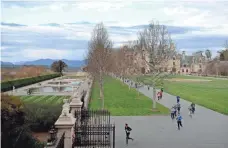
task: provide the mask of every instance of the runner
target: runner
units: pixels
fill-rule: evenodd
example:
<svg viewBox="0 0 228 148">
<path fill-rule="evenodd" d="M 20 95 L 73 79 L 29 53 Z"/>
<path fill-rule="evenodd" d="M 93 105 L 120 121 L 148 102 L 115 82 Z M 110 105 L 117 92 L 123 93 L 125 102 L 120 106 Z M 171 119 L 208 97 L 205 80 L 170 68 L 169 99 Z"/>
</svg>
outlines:
<svg viewBox="0 0 228 148">
<path fill-rule="evenodd" d="M 161 93 L 162 92 L 158 91 L 157 96 L 158 100 L 162 99 L 161 98 Z"/>
<path fill-rule="evenodd" d="M 174 114 L 176 118 L 177 114 L 177 107 L 176 103 L 173 107 L 175 110 Z"/>
<path fill-rule="evenodd" d="M 178 102 L 176 107 L 177 107 L 178 114 L 180 114 L 180 110 L 181 106 L 179 102 Z"/>
<path fill-rule="evenodd" d="M 174 107 L 172 107 L 171 110 L 171 119 L 173 120 L 175 117 L 175 113 L 176 111 Z"/>
<path fill-rule="evenodd" d="M 183 127 L 182 124 L 182 117 L 179 113 L 176 119 L 177 120 L 178 130 L 180 130 L 180 126 Z"/>
<path fill-rule="evenodd" d="M 162 99 L 163 95 L 163 89 L 161 89 L 160 94 L 160 99 Z"/>
<path fill-rule="evenodd" d="M 191 104 L 188 109 L 189 109 L 189 116 L 192 117 L 193 111 Z"/>
<path fill-rule="evenodd" d="M 162 86 L 161 90 L 163 93 L 163 89 L 164 89 Z"/>
<path fill-rule="evenodd" d="M 179 96 L 175 97 L 177 98 L 177 103 L 181 102 L 180 101 L 180 97 Z"/>
<path fill-rule="evenodd" d="M 127 125 L 129 124 L 125 124 L 125 126 L 126 138 L 127 142 L 129 138 L 130 139 L 133 141 L 135 139 L 131 138 L 130 137 L 130 132 L 132 129 Z"/>
<path fill-rule="evenodd" d="M 192 114 L 194 114 L 195 110 L 195 104 L 193 102 L 191 105 L 192 110 Z"/>
</svg>

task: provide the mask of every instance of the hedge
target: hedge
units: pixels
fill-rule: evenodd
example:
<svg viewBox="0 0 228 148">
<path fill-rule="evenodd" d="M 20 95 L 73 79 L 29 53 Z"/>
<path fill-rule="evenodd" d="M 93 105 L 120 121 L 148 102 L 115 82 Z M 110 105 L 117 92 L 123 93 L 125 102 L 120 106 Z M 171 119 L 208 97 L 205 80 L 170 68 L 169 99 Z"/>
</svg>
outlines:
<svg viewBox="0 0 228 148">
<path fill-rule="evenodd" d="M 48 74 L 50 75 L 45 75 L 34 77 L 27 78 L 14 80 L 6 81 L 2 82 L 1 85 L 1 92 L 9 91 L 13 89 L 13 86 L 16 88 L 14 89 L 18 88 L 28 85 L 29 85 L 43 81 L 58 77 L 62 76 L 59 74 Z"/>
</svg>

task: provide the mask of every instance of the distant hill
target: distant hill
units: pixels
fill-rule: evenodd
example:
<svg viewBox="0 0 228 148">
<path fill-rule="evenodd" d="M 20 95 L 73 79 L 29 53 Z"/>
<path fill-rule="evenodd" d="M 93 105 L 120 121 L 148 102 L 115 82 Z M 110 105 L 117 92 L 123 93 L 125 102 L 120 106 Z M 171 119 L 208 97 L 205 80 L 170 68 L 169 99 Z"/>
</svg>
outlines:
<svg viewBox="0 0 228 148">
<path fill-rule="evenodd" d="M 58 60 L 52 59 L 38 59 L 40 60 L 29 61 L 17 62 L 14 64 L 9 62 L 5 62 L 1 61 L 1 63 L 2 67 L 6 67 L 4 66 L 9 67 L 10 65 L 10 67 L 14 65 L 37 65 L 46 66 L 50 67 L 53 62 Z M 80 67 L 84 66 L 85 62 L 84 60 L 72 60 L 62 59 L 62 61 L 64 61 L 68 66 L 69 67 Z"/>
<path fill-rule="evenodd" d="M 13 63 L 9 62 L 5 62 L 1 61 L 1 67 L 13 67 L 15 65 Z"/>
</svg>

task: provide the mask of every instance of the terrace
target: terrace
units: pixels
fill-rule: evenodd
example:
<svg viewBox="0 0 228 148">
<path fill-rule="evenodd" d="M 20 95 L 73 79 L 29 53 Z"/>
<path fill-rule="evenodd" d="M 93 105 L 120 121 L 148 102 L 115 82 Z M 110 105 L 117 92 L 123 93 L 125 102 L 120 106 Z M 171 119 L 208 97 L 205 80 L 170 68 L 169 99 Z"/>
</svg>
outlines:
<svg viewBox="0 0 228 148">
<path fill-rule="evenodd" d="M 17 96 L 26 95 L 30 94 L 31 95 L 69 95 L 70 92 L 72 96 L 73 94 L 73 92 L 77 90 L 84 81 L 85 80 L 79 79 L 71 79 L 62 77 L 62 78 L 45 81 L 31 85 L 23 87 L 9 91 L 6 93 Z"/>
<path fill-rule="evenodd" d="M 44 81 L 23 87 L 18 88 L 11 91 L 3 92 L 14 96 L 18 96 L 25 106 L 26 112 L 31 113 L 27 116 L 35 123 L 39 121 L 40 126 L 47 125 L 46 122 L 53 124 L 58 118 L 61 113 L 61 107 L 64 101 L 67 103 L 72 102 L 71 100 L 75 101 L 75 97 L 81 104 L 81 108 L 87 108 L 88 104 L 88 100 L 90 93 L 90 87 L 92 83 L 86 76 L 76 76 L 79 74 L 76 74 L 73 76 L 65 74 L 67 75 L 59 78 L 55 78 L 50 80 Z M 35 130 L 35 131 L 32 130 L 34 136 L 38 139 L 43 142 L 47 142 L 48 134 L 47 130 L 45 131 L 40 130 L 40 131 Z M 74 103 L 71 103 L 74 108 Z M 36 124 L 35 127 L 39 127 Z M 55 120 L 53 121 L 50 120 Z"/>
</svg>

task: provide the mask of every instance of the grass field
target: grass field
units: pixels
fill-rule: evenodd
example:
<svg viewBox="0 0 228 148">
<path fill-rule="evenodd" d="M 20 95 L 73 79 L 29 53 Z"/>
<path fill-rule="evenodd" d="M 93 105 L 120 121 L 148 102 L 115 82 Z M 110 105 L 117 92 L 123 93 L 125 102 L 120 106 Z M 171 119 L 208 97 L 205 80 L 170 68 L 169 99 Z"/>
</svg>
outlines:
<svg viewBox="0 0 228 148">
<path fill-rule="evenodd" d="M 129 90 L 128 86 L 117 80 L 110 77 L 105 77 L 104 88 L 105 108 L 109 110 L 113 116 L 137 116 L 142 115 L 163 114 L 167 114 L 169 113 L 169 109 L 159 104 L 157 104 L 157 109 L 158 107 L 159 112 L 153 112 L 151 111 L 152 107 L 152 100 L 149 98 L 140 93 L 139 92 L 139 96 L 136 90 L 132 88 Z M 91 101 L 89 105 L 90 109 L 97 109 L 101 108 L 101 101 L 99 98 L 99 88 L 97 83 L 96 82 L 93 86 L 91 97 Z"/>
<path fill-rule="evenodd" d="M 56 105 L 63 104 L 63 99 L 67 99 L 71 96 L 52 96 L 50 95 L 46 96 L 42 95 L 44 96 L 20 96 L 20 98 L 23 102 L 28 103 L 36 103 L 50 105 Z"/>
<path fill-rule="evenodd" d="M 228 115 L 228 80 L 215 78 L 202 77 L 194 76 L 170 76 L 169 79 L 180 79 L 184 81 L 173 82 L 171 81 L 164 81 L 164 87 L 165 91 L 171 94 L 180 96 L 184 99 L 190 101 L 208 108 L 221 113 L 226 114 Z M 183 80 L 186 79 L 201 79 L 205 80 L 206 79 L 211 81 L 203 82 L 194 82 L 189 81 L 187 82 Z M 148 78 L 149 77 L 145 78 L 148 79 Z"/>
</svg>

